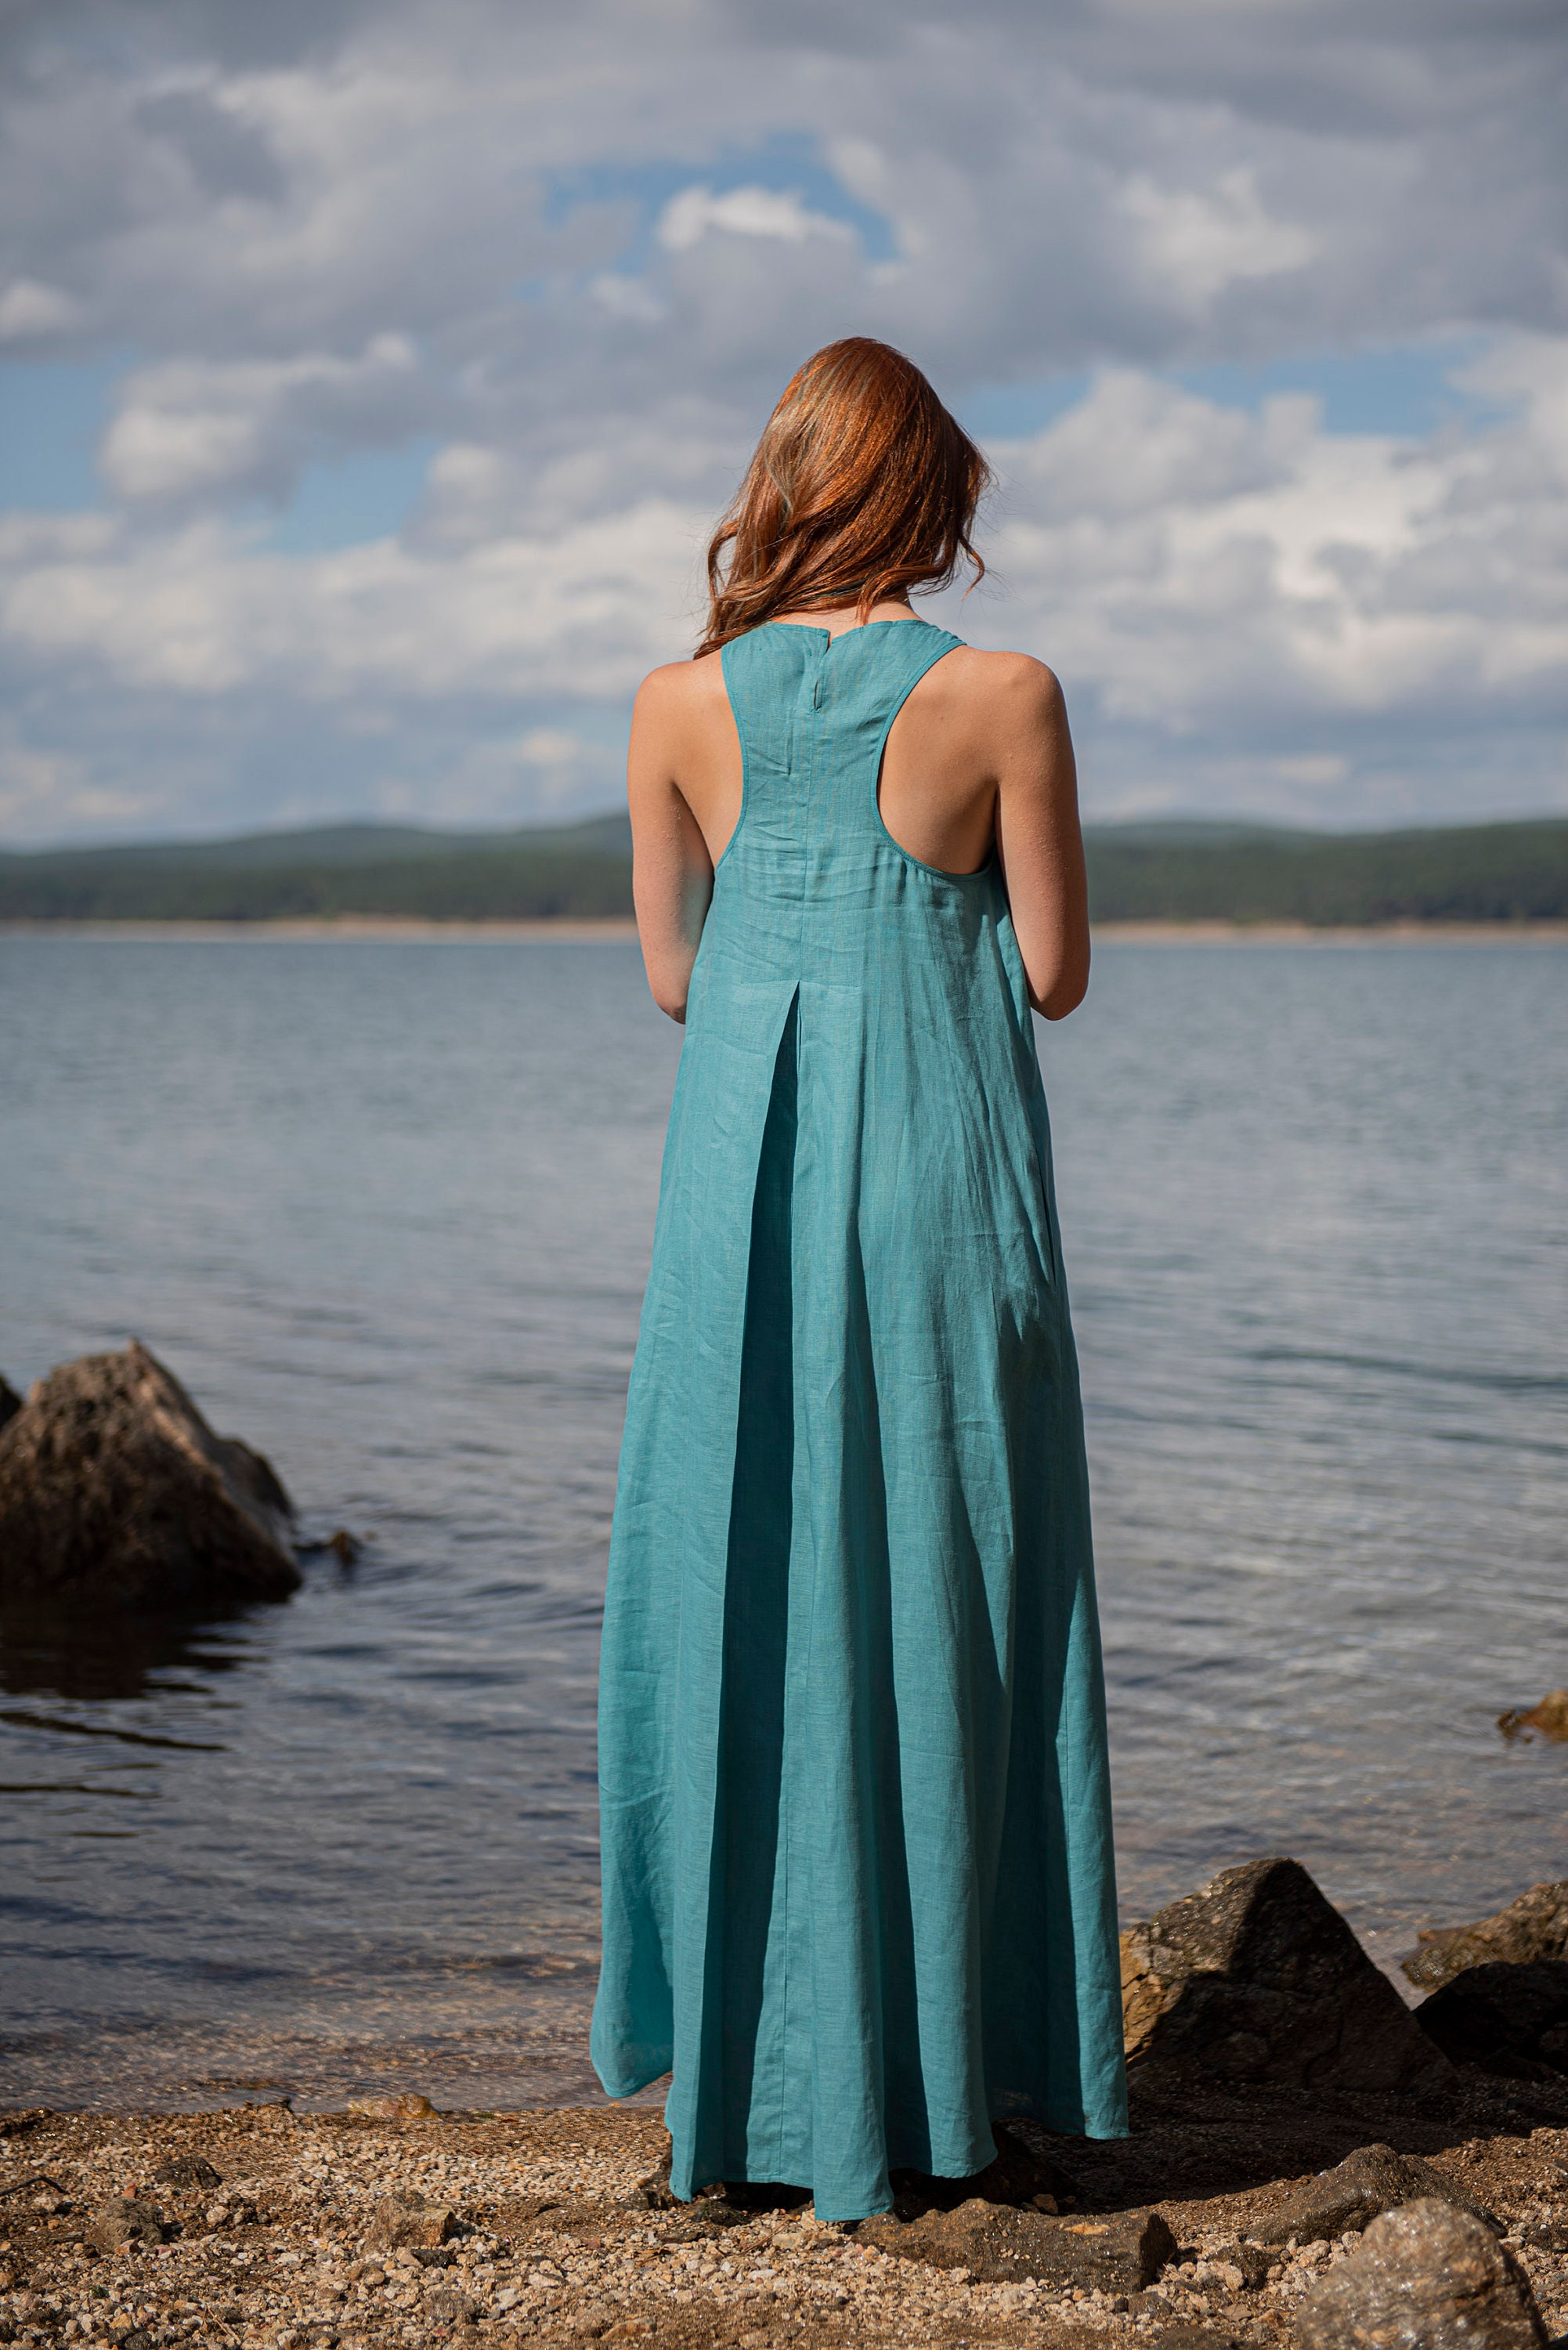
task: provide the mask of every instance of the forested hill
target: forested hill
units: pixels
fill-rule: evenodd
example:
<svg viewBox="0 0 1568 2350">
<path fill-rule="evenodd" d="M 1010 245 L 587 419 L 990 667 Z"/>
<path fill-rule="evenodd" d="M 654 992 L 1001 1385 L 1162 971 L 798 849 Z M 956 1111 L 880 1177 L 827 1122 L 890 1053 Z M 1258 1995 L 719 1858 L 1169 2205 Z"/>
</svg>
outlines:
<svg viewBox="0 0 1568 2350">
<path fill-rule="evenodd" d="M 207 842 L 0 853 L 0 920 L 242 920 L 348 915 L 472 920 L 627 915 L 630 910 L 629 828 L 624 814 L 571 826 L 479 835 L 358 823 Z M 1087 835 L 1092 910 L 1096 920 L 1297 921 L 1324 927 L 1400 921 L 1516 923 L 1568 919 L 1568 818 L 1379 834 L 1330 835 L 1196 820 L 1092 827 Z"/>
</svg>

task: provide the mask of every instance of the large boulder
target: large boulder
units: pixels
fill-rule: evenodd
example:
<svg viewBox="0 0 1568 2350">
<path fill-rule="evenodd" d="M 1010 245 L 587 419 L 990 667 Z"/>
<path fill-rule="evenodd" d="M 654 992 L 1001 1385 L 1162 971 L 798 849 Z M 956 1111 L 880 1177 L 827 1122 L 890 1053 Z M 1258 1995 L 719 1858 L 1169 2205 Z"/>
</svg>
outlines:
<svg viewBox="0 0 1568 2350">
<path fill-rule="evenodd" d="M 1471 2064 L 1502 2077 L 1543 2079 L 1568 2074 L 1568 1961 L 1559 1959 L 1526 1963 L 1496 1962 L 1471 1967 L 1453 1978 L 1416 2010 L 1416 2020 L 1434 2043 L 1453 2063 Z"/>
<path fill-rule="evenodd" d="M 1452 1928 L 1424 1929 L 1417 1936 L 1417 1950 L 1402 1962 L 1404 1974 L 1417 1987 L 1433 1992 L 1468 1969 L 1500 1960 L 1517 1964 L 1568 1959 L 1568 1880 L 1542 1882 L 1530 1888 L 1501 1911 L 1478 1922 Z"/>
<path fill-rule="evenodd" d="M 1268 1857 L 1232 1868 L 1121 1937 L 1125 2042 L 1133 2076 L 1189 2067 L 1247 2083 L 1308 2089 L 1336 2087 L 1421 2094 L 1438 2092 L 1453 2077 L 1446 2061 L 1303 1866 L 1291 1859 Z"/>
<path fill-rule="evenodd" d="M 176 1380 L 147 1349 L 134 1340 L 121 1352 L 63 1365 L 34 1386 L 24 1407 L 0 1430 L 0 1596 L 7 1601 L 48 1598 L 143 1609 L 181 1608 L 287 1596 L 302 1581 L 289 1540 L 291 1503 L 268 1462 L 240 1441 L 216 1436 Z"/>
<path fill-rule="evenodd" d="M 1354 2345 L 1376 2345 L 1376 2350 L 1544 2350 L 1546 2334 L 1526 2278 L 1483 2222 L 1446 2200 L 1422 2199 L 1374 2220 L 1355 2251 L 1335 2265 L 1309 2292 L 1295 2320 L 1297 2350 L 1354 2350 Z"/>
</svg>

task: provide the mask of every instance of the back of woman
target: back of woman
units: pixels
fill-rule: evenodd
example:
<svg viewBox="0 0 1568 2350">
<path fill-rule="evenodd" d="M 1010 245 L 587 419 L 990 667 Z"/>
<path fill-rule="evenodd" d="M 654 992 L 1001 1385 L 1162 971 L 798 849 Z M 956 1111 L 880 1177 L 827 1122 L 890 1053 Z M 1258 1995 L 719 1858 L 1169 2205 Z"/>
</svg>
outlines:
<svg viewBox="0 0 1568 2350">
<path fill-rule="evenodd" d="M 1080 993 L 1081 861 L 1075 878 L 1049 673 L 1011 657 L 974 655 L 909 611 L 908 588 L 952 573 L 984 472 L 910 363 L 858 340 L 819 354 L 790 388 L 725 532 L 709 657 L 651 691 L 632 746 L 639 912 L 655 993 L 687 1021 L 618 1489 L 600 1690 L 605 1953 L 593 2051 L 607 2090 L 626 2095 L 669 2070 L 675 2193 L 723 2178 L 807 2187 L 827 2220 L 888 2208 L 892 2168 L 964 2178 L 992 2158 L 992 2116 L 1032 2113 L 1051 2128 L 1116 2136 L 1126 2127 L 1109 1813 L 1082 1422 L 1030 1005 Z M 899 714 L 919 765 L 920 688 L 945 661 L 961 673 L 945 697 L 925 690 L 946 779 L 899 789 L 902 827 L 962 845 L 984 821 L 988 852 L 968 870 L 943 870 L 895 838 L 882 804 Z M 1030 887 L 1025 928 L 1063 968 L 1031 972 L 1014 918 L 1020 865 Z M 993 725 L 973 670 L 1001 661 Z M 738 807 L 727 807 L 726 720 L 738 754 Z"/>
</svg>

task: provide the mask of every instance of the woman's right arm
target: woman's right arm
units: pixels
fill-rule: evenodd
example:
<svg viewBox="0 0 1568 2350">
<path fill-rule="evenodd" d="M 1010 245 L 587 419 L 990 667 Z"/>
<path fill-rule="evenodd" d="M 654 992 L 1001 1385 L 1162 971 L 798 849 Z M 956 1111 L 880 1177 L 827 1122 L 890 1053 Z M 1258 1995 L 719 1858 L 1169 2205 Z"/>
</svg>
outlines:
<svg viewBox="0 0 1568 2350">
<path fill-rule="evenodd" d="M 677 1022 L 684 1022 L 689 986 L 712 890 L 713 868 L 701 832 L 675 780 L 684 756 L 689 756 L 691 662 L 671 664 L 650 673 L 640 688 L 634 705 L 628 749 L 628 795 L 633 838 L 633 889 L 639 933 L 649 989 L 661 1010 Z"/>
<path fill-rule="evenodd" d="M 997 796 L 995 818 L 997 847 L 1033 1008 L 1049 1021 L 1064 1018 L 1081 1003 L 1087 990 L 1090 959 L 1086 877 L 1076 797 L 1075 764 L 1061 687 L 1050 669 L 1027 655 L 989 656 L 989 660 L 1006 669 L 992 684 L 987 718 L 994 732 Z"/>
</svg>

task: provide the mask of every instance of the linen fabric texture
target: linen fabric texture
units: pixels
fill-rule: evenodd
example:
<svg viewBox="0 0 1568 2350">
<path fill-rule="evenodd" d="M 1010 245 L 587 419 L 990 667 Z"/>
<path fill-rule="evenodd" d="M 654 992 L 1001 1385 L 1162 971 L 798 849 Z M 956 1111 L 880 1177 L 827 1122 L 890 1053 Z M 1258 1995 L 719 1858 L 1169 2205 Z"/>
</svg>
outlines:
<svg viewBox="0 0 1568 2350">
<path fill-rule="evenodd" d="M 625 2097 L 668 2074 L 674 2193 L 741 2178 L 810 2188 L 821 2219 L 850 2220 L 889 2207 L 891 2168 L 967 2177 L 992 2158 L 992 2115 L 1033 2115 L 1052 2130 L 1120 2137 L 1127 2110 L 1104 1711 L 1079 1388 L 1054 1196 L 1047 1115 L 1022 961 L 998 865 L 956 877 L 906 854 L 881 824 L 877 786 L 888 733 L 908 693 L 959 639 L 912 619 L 827 631 L 774 622 L 726 645 L 721 659 L 744 758 L 742 816 L 720 864 L 691 983 L 621 1457 L 603 1634 L 599 1716 L 604 1946 L 591 2053 L 607 2092 Z"/>
</svg>

